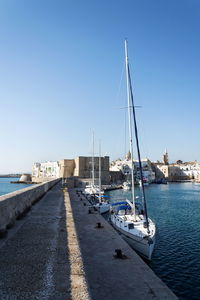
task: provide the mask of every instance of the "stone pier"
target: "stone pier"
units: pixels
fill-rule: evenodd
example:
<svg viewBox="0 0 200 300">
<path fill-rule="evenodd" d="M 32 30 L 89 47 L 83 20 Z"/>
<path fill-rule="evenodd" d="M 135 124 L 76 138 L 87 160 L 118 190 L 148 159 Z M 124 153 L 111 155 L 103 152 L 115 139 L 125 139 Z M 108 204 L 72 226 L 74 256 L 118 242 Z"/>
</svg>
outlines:
<svg viewBox="0 0 200 300">
<path fill-rule="evenodd" d="M 96 213 L 88 214 L 88 202 L 77 197 L 76 190 L 72 189 L 68 191 L 61 189 L 61 183 L 58 183 L 43 196 L 39 202 L 35 203 L 23 218 L 17 220 L 12 228 L 8 230 L 7 236 L 0 239 L 0 300 L 32 300 L 39 299 L 62 300 L 87 300 L 91 299 L 98 300 L 116 300 L 177 299 L 175 295 L 168 288 L 127 244 L 107 222 L 104 218 Z M 115 258 L 115 249 L 122 249 L 125 259 Z M 101 223 L 101 228 L 98 228 L 97 223 Z"/>
</svg>

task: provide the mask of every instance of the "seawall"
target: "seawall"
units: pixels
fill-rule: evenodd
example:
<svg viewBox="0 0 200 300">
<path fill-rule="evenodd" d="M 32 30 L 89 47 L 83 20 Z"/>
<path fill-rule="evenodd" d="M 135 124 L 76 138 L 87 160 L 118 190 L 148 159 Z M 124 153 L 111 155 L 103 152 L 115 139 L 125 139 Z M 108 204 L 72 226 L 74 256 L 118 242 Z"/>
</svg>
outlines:
<svg viewBox="0 0 200 300">
<path fill-rule="evenodd" d="M 50 189 L 57 183 L 61 180 L 59 179 L 55 179 L 44 183 L 35 185 L 0 196 L 0 236 L 5 234 L 7 229 L 13 226 L 15 222 L 16 219 L 18 219 L 24 215 L 31 208 L 32 204 L 33 204 L 37 201 Z"/>
</svg>

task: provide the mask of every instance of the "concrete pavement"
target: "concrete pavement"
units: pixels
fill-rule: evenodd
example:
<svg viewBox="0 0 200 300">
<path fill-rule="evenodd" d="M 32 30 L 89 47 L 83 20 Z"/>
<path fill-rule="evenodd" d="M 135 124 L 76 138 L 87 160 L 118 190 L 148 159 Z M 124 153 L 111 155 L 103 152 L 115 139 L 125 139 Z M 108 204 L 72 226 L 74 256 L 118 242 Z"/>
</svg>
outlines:
<svg viewBox="0 0 200 300">
<path fill-rule="evenodd" d="M 69 274 L 70 270 L 67 252 L 66 212 L 63 195 L 63 193 L 60 189 L 61 185 L 57 184 L 54 188 L 47 193 L 32 209 L 22 220 L 18 220 L 13 228 L 9 230 L 7 238 L 0 240 L 0 299 L 12 300 L 19 299 L 27 300 L 38 299 L 70 299 L 70 287 Z"/>
<path fill-rule="evenodd" d="M 78 198 L 74 189 L 69 192 L 70 195 L 72 208 L 77 234 L 79 240 L 83 261 L 85 273 L 86 273 L 92 299 L 99 300 L 105 299 L 108 300 L 130 300 L 135 299 L 137 300 L 164 299 L 168 300 L 177 298 L 172 292 L 155 274 L 148 266 L 128 245 L 106 220 L 97 213 L 88 214 L 88 202 Z M 121 249 L 126 258 L 127 259 L 117 259 L 114 257 L 115 253 L 115 249 Z M 97 223 L 101 222 L 102 228 L 98 228 Z"/>
</svg>

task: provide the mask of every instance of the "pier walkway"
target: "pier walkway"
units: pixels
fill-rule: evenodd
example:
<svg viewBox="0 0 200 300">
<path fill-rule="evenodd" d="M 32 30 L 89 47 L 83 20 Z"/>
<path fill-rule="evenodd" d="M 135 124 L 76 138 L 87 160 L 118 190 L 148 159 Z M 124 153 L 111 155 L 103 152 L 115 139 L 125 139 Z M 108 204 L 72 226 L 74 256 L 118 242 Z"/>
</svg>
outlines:
<svg viewBox="0 0 200 300">
<path fill-rule="evenodd" d="M 122 239 L 108 223 L 98 213 L 88 214 L 88 202 L 77 197 L 75 190 L 63 191 L 59 182 L 37 203 L 33 206 L 30 212 L 22 219 L 17 221 L 14 227 L 9 230 L 7 237 L 0 239 L 0 300 L 30 300 L 34 299 L 69 300 L 85 300 L 89 299 L 100 300 L 115 300 L 176 299 L 176 297 L 142 260 Z M 118 259 L 114 257 L 116 249 L 122 249 L 126 259 Z M 101 221 L 102 228 L 95 226 Z"/>
</svg>

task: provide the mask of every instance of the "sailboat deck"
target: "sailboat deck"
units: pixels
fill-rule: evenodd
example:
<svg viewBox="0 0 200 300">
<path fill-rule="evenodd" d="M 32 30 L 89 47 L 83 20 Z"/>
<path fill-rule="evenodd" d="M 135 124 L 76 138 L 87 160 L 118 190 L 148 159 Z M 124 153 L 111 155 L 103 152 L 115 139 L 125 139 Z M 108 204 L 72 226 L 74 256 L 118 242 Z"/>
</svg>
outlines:
<svg viewBox="0 0 200 300">
<path fill-rule="evenodd" d="M 148 235 L 147 228 L 144 227 L 145 220 L 143 216 L 144 215 L 136 215 L 136 219 L 133 218 L 135 217 L 131 214 L 128 214 L 124 215 L 116 215 L 114 216 L 116 224 L 120 228 L 124 228 L 122 229 L 130 233 L 135 232 L 136 235 L 136 231 L 138 232 L 137 235 L 141 237 L 144 237 Z M 155 234 L 155 226 L 153 222 L 149 219 L 149 226 L 150 236 L 154 236 Z M 133 224 L 134 226 L 134 228 L 129 228 L 128 224 Z"/>
</svg>

